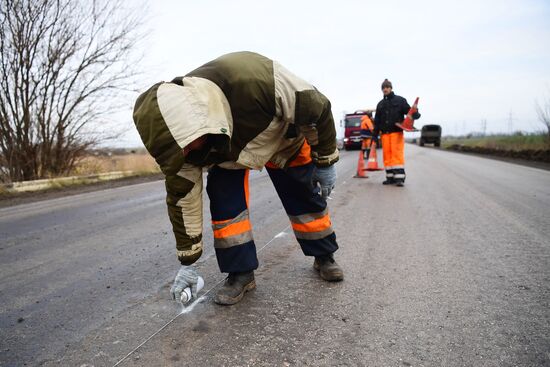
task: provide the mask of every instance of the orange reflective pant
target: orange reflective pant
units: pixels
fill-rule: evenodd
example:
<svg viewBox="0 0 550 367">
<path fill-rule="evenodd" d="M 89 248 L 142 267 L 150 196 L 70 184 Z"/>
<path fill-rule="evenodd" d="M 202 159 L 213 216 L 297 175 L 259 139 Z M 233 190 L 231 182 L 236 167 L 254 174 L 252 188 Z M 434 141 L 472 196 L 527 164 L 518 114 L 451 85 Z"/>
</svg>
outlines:
<svg viewBox="0 0 550 367">
<path fill-rule="evenodd" d="M 371 144 L 372 140 L 371 138 L 364 138 L 362 142 L 362 150 L 365 150 L 370 149 Z"/>
<path fill-rule="evenodd" d="M 404 157 L 404 136 L 403 132 L 394 132 L 390 133 L 381 134 L 381 139 L 383 151 L 384 164 L 386 171 L 386 178 L 405 179 L 405 173 L 404 166 L 405 162 Z"/>
</svg>

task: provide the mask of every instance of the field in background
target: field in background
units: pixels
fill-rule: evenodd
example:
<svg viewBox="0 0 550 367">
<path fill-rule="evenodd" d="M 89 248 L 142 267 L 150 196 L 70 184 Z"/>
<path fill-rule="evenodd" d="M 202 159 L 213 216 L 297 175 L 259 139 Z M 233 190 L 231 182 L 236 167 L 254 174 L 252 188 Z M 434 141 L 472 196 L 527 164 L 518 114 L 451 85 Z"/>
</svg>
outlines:
<svg viewBox="0 0 550 367">
<path fill-rule="evenodd" d="M 148 153 L 136 152 L 138 153 L 90 155 L 84 158 L 79 162 L 74 172 L 74 175 L 80 176 L 118 171 L 133 171 L 137 173 L 155 173 L 160 172 L 158 166 L 152 157 Z"/>
<path fill-rule="evenodd" d="M 523 134 L 519 133 L 512 135 L 476 136 L 456 137 L 451 137 L 443 138 L 442 143 L 442 148 L 455 151 L 497 156 L 501 157 L 522 159 L 532 161 L 545 162 L 550 163 L 550 140 L 546 134 Z"/>
<path fill-rule="evenodd" d="M 460 137 L 456 138 L 452 137 L 442 139 L 442 147 L 447 148 L 456 144 L 471 147 L 480 147 L 496 149 L 517 151 L 522 150 L 542 150 L 550 148 L 550 141 L 546 135 L 539 134 L 535 135 L 529 135 L 518 134 L 514 135 L 501 135 L 472 137 Z"/>
<path fill-rule="evenodd" d="M 152 178 L 159 176 L 160 170 L 152 157 L 143 150 L 130 150 L 116 149 L 114 150 L 104 150 L 92 151 L 79 161 L 75 169 L 66 177 L 60 177 L 15 183 L 0 184 L 0 200 L 11 199 L 32 193 L 38 193 L 72 189 L 82 186 L 88 186 L 98 184 L 97 187 L 117 187 L 119 182 L 139 182 L 143 180 L 147 181 Z"/>
</svg>

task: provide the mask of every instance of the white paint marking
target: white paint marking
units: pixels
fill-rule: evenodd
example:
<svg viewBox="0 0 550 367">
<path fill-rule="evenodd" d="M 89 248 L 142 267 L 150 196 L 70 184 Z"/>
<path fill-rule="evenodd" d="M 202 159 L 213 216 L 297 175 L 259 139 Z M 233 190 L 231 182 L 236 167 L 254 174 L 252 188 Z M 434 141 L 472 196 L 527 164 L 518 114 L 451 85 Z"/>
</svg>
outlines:
<svg viewBox="0 0 550 367">
<path fill-rule="evenodd" d="M 282 232 L 281 232 L 274 237 L 274 239 L 276 238 L 280 238 L 285 236 L 288 234 L 284 231 Z"/>
<path fill-rule="evenodd" d="M 205 296 L 205 294 L 197 299 L 188 306 L 182 305 L 182 309 L 179 315 L 188 313 L 192 311 L 198 303 L 200 303 L 206 299 Z"/>
<path fill-rule="evenodd" d="M 140 344 L 115 364 L 112 366 L 115 367 L 119 365 L 149 341 L 163 330 L 179 317 L 179 316 L 190 313 L 195 307 L 199 303 L 206 299 L 206 295 L 208 294 L 227 278 L 223 278 L 196 300 L 186 307 L 184 305 L 179 314 L 178 314 L 170 320 L 159 329 Z M 261 248 L 256 252 L 258 253 L 260 252 L 275 240 L 275 239 L 283 237 L 286 235 L 286 231 L 290 228 L 290 225 L 286 225 L 288 226 L 281 232 L 276 235 Z"/>
</svg>

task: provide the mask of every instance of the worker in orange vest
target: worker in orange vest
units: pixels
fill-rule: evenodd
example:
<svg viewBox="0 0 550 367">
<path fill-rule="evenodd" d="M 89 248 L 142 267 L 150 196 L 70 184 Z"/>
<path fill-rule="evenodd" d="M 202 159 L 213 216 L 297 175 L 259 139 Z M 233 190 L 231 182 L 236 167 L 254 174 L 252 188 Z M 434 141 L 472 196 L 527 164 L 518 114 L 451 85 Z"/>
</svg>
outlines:
<svg viewBox="0 0 550 367">
<path fill-rule="evenodd" d="M 374 123 L 372 117 L 372 110 L 367 110 L 365 115 L 361 118 L 361 132 L 360 130 L 362 141 L 362 147 L 363 155 L 364 159 L 368 159 L 370 153 L 370 149 L 372 141 L 372 133 L 374 129 Z"/>
</svg>

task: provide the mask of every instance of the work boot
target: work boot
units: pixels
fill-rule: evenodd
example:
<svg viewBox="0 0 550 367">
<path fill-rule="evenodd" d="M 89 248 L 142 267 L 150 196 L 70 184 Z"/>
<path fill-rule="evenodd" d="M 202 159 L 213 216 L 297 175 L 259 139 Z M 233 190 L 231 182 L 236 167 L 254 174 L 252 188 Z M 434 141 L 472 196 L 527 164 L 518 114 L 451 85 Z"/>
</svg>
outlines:
<svg viewBox="0 0 550 367">
<path fill-rule="evenodd" d="M 236 273 L 229 273 L 229 274 L 224 284 L 217 292 L 214 298 L 215 303 L 222 305 L 232 305 L 238 303 L 243 297 L 246 292 L 254 289 L 256 286 L 253 270 L 248 272 Z"/>
<path fill-rule="evenodd" d="M 401 187 L 405 186 L 404 185 L 404 180 L 402 179 L 395 179 L 395 182 L 396 186 Z"/>
<path fill-rule="evenodd" d="M 388 178 L 381 184 L 385 185 L 389 185 L 397 183 L 395 182 L 397 181 L 393 178 Z"/>
<path fill-rule="evenodd" d="M 316 257 L 313 265 L 315 270 L 319 271 L 321 278 L 327 281 L 341 281 L 344 277 L 342 268 L 337 264 L 333 257 L 333 254 Z"/>
</svg>

